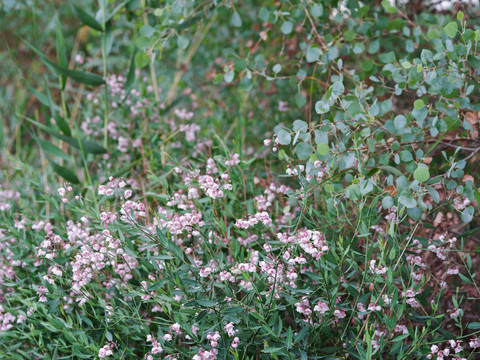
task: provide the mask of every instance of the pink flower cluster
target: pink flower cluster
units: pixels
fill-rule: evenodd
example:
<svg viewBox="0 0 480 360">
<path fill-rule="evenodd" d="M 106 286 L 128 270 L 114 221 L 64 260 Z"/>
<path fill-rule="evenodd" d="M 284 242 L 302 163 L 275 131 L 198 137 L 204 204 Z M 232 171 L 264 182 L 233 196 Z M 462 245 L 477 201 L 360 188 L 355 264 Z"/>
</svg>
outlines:
<svg viewBox="0 0 480 360">
<path fill-rule="evenodd" d="M 192 142 L 196 140 L 196 136 L 195 133 L 200 130 L 201 130 L 200 126 L 194 123 L 195 124 L 186 125 L 184 124 L 180 125 L 179 130 L 179 131 L 184 132 L 185 132 L 185 137 L 186 141 Z"/>
<path fill-rule="evenodd" d="M 299 231 L 295 235 L 290 235 L 286 233 L 277 233 L 277 236 L 280 241 L 285 244 L 295 244 L 299 246 L 306 253 L 310 255 L 314 258 L 318 260 L 323 254 L 329 250 L 326 240 L 322 233 L 318 231 L 304 229 Z M 304 257 L 297 257 L 295 258 L 288 259 L 288 263 L 292 265 L 298 262 L 303 262 Z"/>
<path fill-rule="evenodd" d="M 74 189 L 72 187 L 69 183 L 65 183 L 64 186 L 57 189 L 58 194 L 61 196 L 61 199 L 63 203 L 67 203 L 68 201 L 69 200 L 65 197 L 66 193 L 66 192 L 70 192 Z"/>
<path fill-rule="evenodd" d="M 0 183 L 0 211 L 5 211 L 11 209 L 11 205 L 9 201 L 13 201 L 19 199 L 20 195 L 21 194 L 17 191 L 11 190 L 5 189 L 7 190 L 2 190 L 2 186 Z"/>
<path fill-rule="evenodd" d="M 463 351 L 462 340 L 450 340 L 443 345 L 443 351 L 441 348 L 441 343 L 439 347 L 437 344 L 432 345 L 430 348 L 431 353 L 427 355 L 428 360 L 436 357 L 437 360 L 443 360 L 449 357 L 452 359 L 463 360 L 467 359 L 456 354 L 458 354 Z M 476 346 L 471 346 L 474 345 L 471 340 L 470 345 L 471 348 L 476 348 Z M 478 339 L 476 339 L 478 343 Z"/>
<path fill-rule="evenodd" d="M 172 217 L 170 221 L 165 221 L 165 226 L 171 234 L 176 235 L 182 234 L 185 231 L 189 233 L 192 233 L 196 227 L 203 227 L 205 224 L 202 218 L 202 213 L 199 211 L 194 211 L 182 215 L 176 214 Z"/>
<path fill-rule="evenodd" d="M 163 349 L 158 339 L 153 337 L 149 334 L 147 337 L 146 341 L 152 343 L 152 347 L 151 354 L 158 354 L 163 352 Z M 149 359 L 148 354 L 146 354 L 144 358 Z"/>
<path fill-rule="evenodd" d="M 114 354 L 113 353 L 112 348 L 113 348 L 113 344 L 109 344 L 111 345 L 106 345 L 102 347 L 99 351 L 98 355 L 100 359 L 106 358 L 107 357 Z"/>
<path fill-rule="evenodd" d="M 272 224 L 272 220 L 267 212 L 264 211 L 257 213 L 254 215 L 249 215 L 248 219 L 247 220 L 239 219 L 236 221 L 235 226 L 239 228 L 248 229 L 248 228 L 257 224 L 260 222 L 265 226 L 268 226 Z"/>
<path fill-rule="evenodd" d="M 224 329 L 228 336 L 233 336 L 240 330 L 235 330 L 234 327 L 234 323 L 232 322 L 228 322 L 230 323 L 225 324 Z"/>
<path fill-rule="evenodd" d="M 388 268 L 384 266 L 377 266 L 375 260 L 371 260 L 369 266 L 369 270 L 373 273 L 380 274 L 378 275 L 383 275 L 387 272 Z"/>
<path fill-rule="evenodd" d="M 224 197 L 224 193 L 221 189 L 221 185 L 220 185 L 218 180 L 216 181 L 212 176 L 208 175 L 201 175 L 203 176 L 199 176 L 198 180 L 199 182 L 199 186 L 207 195 L 213 199 L 220 198 Z M 231 189 L 231 187 L 228 188 Z"/>
</svg>

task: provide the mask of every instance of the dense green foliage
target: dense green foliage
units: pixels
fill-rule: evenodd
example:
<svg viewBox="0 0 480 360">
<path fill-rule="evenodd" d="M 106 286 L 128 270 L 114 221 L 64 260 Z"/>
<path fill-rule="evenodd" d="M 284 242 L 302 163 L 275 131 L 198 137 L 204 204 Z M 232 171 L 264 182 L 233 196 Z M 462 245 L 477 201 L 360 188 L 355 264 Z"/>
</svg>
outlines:
<svg viewBox="0 0 480 360">
<path fill-rule="evenodd" d="M 478 252 L 479 110 L 480 26 L 475 15 L 479 8 L 459 4 L 445 12 L 419 2 L 402 4 L 386 1 L 249 1 L 139 0 L 44 2 L 9 0 L 0 5 L 7 50 L 0 52 L 3 69 L 0 106 L 2 110 L 0 198 L 0 359 L 194 359 L 471 359 L 478 355 L 479 309 Z"/>
</svg>

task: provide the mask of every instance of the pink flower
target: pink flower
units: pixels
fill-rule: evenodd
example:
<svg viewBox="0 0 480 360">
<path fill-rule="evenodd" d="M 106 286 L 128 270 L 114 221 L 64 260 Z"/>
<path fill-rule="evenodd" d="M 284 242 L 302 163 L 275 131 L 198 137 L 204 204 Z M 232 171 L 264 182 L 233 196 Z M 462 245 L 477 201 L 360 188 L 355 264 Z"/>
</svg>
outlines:
<svg viewBox="0 0 480 360">
<path fill-rule="evenodd" d="M 113 354 L 113 353 L 109 345 L 106 345 L 100 349 L 99 352 L 98 356 L 102 359 Z"/>
<path fill-rule="evenodd" d="M 229 335 L 227 336 L 234 336 L 237 331 L 238 333 L 238 330 L 236 330 L 235 331 L 233 322 L 229 322 L 231 323 L 227 323 L 224 327 L 225 332 Z"/>
</svg>

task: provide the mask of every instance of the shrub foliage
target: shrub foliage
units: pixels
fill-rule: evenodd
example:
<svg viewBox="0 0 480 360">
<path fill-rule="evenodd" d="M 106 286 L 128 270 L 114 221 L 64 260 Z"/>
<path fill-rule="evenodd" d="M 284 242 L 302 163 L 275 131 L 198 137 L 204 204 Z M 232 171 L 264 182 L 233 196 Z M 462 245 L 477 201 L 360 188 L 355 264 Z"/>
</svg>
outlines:
<svg viewBox="0 0 480 360">
<path fill-rule="evenodd" d="M 476 357 L 480 290 L 476 272 L 478 265 L 478 193 L 480 28 L 473 7 L 462 5 L 448 11 L 387 1 L 197 1 L 103 1 L 63 4 L 57 15 L 49 3 L 32 10 L 27 4 L 6 1 L 0 8 L 6 18 L 18 23 L 16 48 L 0 58 L 18 63 L 19 93 L 33 100 L 8 105 L 9 114 L 3 126 L 1 161 L 5 164 L 0 192 L 0 356 L 10 359 L 328 359 L 464 359 Z M 19 24 L 34 12 L 35 24 Z M 6 86 L 3 98 L 12 96 Z"/>
</svg>

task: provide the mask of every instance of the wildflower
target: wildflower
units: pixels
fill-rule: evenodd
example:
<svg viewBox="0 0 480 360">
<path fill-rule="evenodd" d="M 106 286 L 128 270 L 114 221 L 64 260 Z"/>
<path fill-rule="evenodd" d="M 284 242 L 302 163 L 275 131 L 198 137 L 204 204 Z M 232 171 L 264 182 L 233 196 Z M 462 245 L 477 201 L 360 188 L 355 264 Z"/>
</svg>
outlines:
<svg viewBox="0 0 480 360">
<path fill-rule="evenodd" d="M 113 355 L 113 353 L 109 345 L 106 345 L 100 349 L 98 354 L 99 358 L 103 359 L 104 358 L 108 356 Z"/>
<path fill-rule="evenodd" d="M 233 322 L 229 322 L 231 323 L 227 323 L 224 327 L 225 332 L 229 335 L 227 336 L 232 336 L 239 331 L 234 329 L 234 325 Z"/>
</svg>

